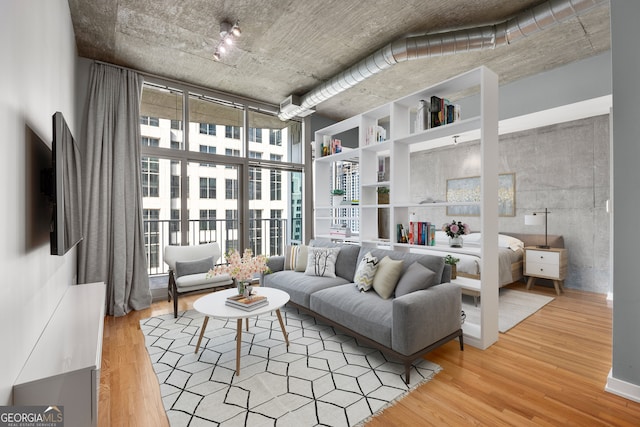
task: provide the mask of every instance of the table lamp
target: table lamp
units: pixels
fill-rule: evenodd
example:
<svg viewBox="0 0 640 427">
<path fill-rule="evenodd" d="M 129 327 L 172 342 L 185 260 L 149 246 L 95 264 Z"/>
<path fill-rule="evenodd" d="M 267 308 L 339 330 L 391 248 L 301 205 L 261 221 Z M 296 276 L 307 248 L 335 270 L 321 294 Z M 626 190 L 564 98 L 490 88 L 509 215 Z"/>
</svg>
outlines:
<svg viewBox="0 0 640 427">
<path fill-rule="evenodd" d="M 537 245 L 538 248 L 548 249 L 551 247 L 548 245 L 547 234 L 547 217 L 549 213 L 550 213 L 546 207 L 545 210 L 540 212 L 534 212 L 530 215 L 525 215 L 525 225 L 542 225 L 544 222 L 545 230 L 545 245 Z"/>
</svg>

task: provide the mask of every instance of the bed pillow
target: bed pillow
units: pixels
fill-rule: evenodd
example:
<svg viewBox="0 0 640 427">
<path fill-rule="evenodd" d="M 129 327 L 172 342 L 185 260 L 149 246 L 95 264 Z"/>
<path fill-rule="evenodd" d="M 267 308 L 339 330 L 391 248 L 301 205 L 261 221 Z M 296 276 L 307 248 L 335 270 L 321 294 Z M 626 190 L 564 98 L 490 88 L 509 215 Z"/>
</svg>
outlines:
<svg viewBox="0 0 640 427">
<path fill-rule="evenodd" d="M 354 282 L 357 288 L 362 292 L 369 291 L 373 286 L 373 281 L 378 268 L 379 260 L 369 252 L 361 259 L 361 260 L 354 276 Z"/>
<path fill-rule="evenodd" d="M 435 272 L 417 262 L 413 262 L 406 270 L 399 280 L 395 289 L 395 296 L 398 297 L 414 292 L 414 291 L 427 289 L 433 285 L 435 280 Z"/>
<path fill-rule="evenodd" d="M 317 276 L 335 278 L 335 265 L 340 248 L 308 247 L 308 255 L 306 268 L 304 274 L 312 276 Z"/>
<path fill-rule="evenodd" d="M 373 281 L 373 289 L 384 299 L 388 299 L 393 293 L 400 277 L 402 275 L 403 261 L 401 260 L 394 260 L 386 256 L 378 263 L 378 268 Z"/>
<path fill-rule="evenodd" d="M 213 257 L 208 257 L 203 259 L 191 261 L 176 261 L 175 268 L 175 273 L 176 277 L 181 277 L 187 275 L 202 273 L 206 273 L 214 267 L 214 261 Z"/>
<path fill-rule="evenodd" d="M 500 234 L 498 236 L 498 246 L 512 249 L 514 251 L 524 248 L 524 242 L 514 237 Z"/>
<path fill-rule="evenodd" d="M 482 233 L 469 233 L 471 234 L 461 236 L 463 237 L 463 243 L 464 245 L 468 245 L 480 247 L 481 246 L 482 238 Z"/>
<path fill-rule="evenodd" d="M 303 245 L 287 245 L 285 249 L 285 257 L 284 270 L 292 270 L 300 272 L 304 272 L 306 269 L 308 255 L 307 246 Z"/>
</svg>

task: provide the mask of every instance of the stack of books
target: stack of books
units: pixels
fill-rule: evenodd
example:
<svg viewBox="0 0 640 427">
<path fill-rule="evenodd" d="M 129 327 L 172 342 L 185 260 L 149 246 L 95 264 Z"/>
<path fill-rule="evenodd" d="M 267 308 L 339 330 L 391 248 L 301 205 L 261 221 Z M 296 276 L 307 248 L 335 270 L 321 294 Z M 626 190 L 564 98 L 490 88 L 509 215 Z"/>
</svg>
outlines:
<svg viewBox="0 0 640 427">
<path fill-rule="evenodd" d="M 252 311 L 260 307 L 267 305 L 268 303 L 267 297 L 262 295 L 255 295 L 248 297 L 241 295 L 233 295 L 235 296 L 228 297 L 226 301 L 226 305 L 246 311 Z"/>
</svg>

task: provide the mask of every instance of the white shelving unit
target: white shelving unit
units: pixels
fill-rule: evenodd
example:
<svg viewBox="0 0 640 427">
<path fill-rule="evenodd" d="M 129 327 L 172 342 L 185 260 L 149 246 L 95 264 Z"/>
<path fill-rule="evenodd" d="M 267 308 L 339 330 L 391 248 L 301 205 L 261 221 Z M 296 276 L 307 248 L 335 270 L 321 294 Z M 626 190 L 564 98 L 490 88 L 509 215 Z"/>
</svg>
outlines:
<svg viewBox="0 0 640 427">
<path fill-rule="evenodd" d="M 422 246 L 397 242 L 396 224 L 407 225 L 411 208 L 435 209 L 464 204 L 481 206 L 482 251 L 481 325 L 463 325 L 466 343 L 484 349 L 498 340 L 498 205 L 496 201 L 498 197 L 498 76 L 486 67 L 480 67 L 470 71 L 317 131 L 315 135 L 316 151 L 314 165 L 315 237 L 329 237 L 330 225 L 354 221 L 354 217 L 359 217 L 359 235 L 348 240 L 365 246 L 390 248 L 396 250 L 419 252 Z M 410 153 L 451 145 L 455 136 L 460 141 L 481 140 L 481 203 L 446 203 L 420 204 L 410 196 Z M 416 131 L 414 124 L 419 101 L 435 96 L 446 98 L 470 89 L 479 90 L 480 114 L 434 128 Z M 359 205 L 345 209 L 331 205 L 330 193 L 335 183 L 332 175 L 342 162 L 359 163 Z M 354 130 L 358 133 L 358 148 L 322 157 L 320 142 Z M 389 221 L 390 239 L 384 240 L 378 236 L 378 214 L 381 209 L 390 209 Z M 378 159 L 389 157 L 389 181 L 378 181 Z M 377 187 L 390 187 L 390 204 L 377 204 Z M 386 138 L 381 142 L 372 137 L 372 129 L 382 128 Z"/>
</svg>

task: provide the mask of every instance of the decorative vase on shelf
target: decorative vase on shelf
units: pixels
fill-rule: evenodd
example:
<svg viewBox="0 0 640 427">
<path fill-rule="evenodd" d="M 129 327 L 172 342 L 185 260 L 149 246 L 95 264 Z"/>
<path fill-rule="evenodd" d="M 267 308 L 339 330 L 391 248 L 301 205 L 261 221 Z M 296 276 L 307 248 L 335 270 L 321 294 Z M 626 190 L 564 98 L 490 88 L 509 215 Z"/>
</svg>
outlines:
<svg viewBox="0 0 640 427">
<path fill-rule="evenodd" d="M 452 280 L 457 278 L 457 265 L 455 264 L 451 264 L 451 278 Z"/>
<path fill-rule="evenodd" d="M 450 247 L 461 248 L 463 247 L 463 240 L 462 236 L 456 236 L 454 237 L 450 237 L 449 239 L 449 243 Z"/>
</svg>

